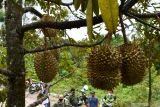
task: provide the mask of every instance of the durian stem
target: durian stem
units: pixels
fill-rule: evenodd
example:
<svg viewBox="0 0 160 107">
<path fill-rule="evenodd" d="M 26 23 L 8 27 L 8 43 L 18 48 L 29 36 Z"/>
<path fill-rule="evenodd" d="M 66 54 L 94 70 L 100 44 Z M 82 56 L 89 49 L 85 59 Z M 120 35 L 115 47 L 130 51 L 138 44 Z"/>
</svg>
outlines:
<svg viewBox="0 0 160 107">
<path fill-rule="evenodd" d="M 44 36 L 44 40 L 45 52 L 47 49 L 47 40 L 46 36 Z"/>
<path fill-rule="evenodd" d="M 47 0 L 47 13 L 49 16 L 50 12 L 50 0 Z"/>
<path fill-rule="evenodd" d="M 126 44 L 128 43 L 128 42 L 126 34 L 124 25 L 122 17 L 123 17 L 122 13 L 121 12 L 119 13 L 120 23 L 122 28 L 122 32 L 125 45 Z"/>
<path fill-rule="evenodd" d="M 107 45 L 111 45 L 110 44 L 112 40 L 112 35 L 113 33 L 112 32 L 108 32 L 108 34 L 106 36 L 106 41 Z"/>
</svg>

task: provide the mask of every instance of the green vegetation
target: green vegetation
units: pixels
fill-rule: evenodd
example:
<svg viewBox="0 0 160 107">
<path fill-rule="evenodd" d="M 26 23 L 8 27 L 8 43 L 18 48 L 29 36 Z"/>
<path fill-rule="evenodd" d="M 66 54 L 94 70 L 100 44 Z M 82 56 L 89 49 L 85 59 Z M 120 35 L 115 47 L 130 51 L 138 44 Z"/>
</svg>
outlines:
<svg viewBox="0 0 160 107">
<path fill-rule="evenodd" d="M 90 90 L 95 90 L 97 97 L 101 99 L 104 95 L 105 95 L 106 91 L 93 88 L 89 83 L 87 79 L 86 70 L 87 72 L 86 65 L 86 58 L 90 50 L 91 49 L 69 48 L 63 48 L 62 50 L 61 48 L 60 59 L 60 67 L 59 72 L 56 77 L 52 82 L 53 83 L 55 82 L 62 77 L 68 74 L 72 71 L 74 70 L 74 73 L 70 76 L 66 78 L 50 88 L 50 92 L 56 93 L 58 94 L 62 94 L 66 91 L 69 91 L 71 87 L 72 87 L 76 88 L 78 96 L 79 94 L 80 96 L 80 91 L 83 86 L 87 84 L 89 87 L 88 91 L 86 92 L 89 97 L 90 93 L 89 95 Z M 147 74 L 142 82 L 136 85 L 132 86 L 126 86 L 122 84 L 119 84 L 114 90 L 115 93 L 117 97 L 117 105 L 120 105 L 120 107 L 128 107 L 133 103 L 147 103 L 148 99 L 148 68 L 146 71 L 146 75 Z M 160 99 L 160 86 L 159 88 L 160 80 L 160 76 L 156 74 L 158 73 L 153 64 L 152 69 L 152 101 L 153 105 L 156 105 Z M 33 62 L 34 55 L 27 55 L 25 59 L 26 59 L 26 65 L 27 73 L 26 78 L 31 78 L 35 81 L 39 81 L 35 73 Z M 119 46 L 122 42 L 122 40 L 121 36 L 117 36 L 119 37 L 113 39 L 113 45 Z M 157 106 L 152 106 L 155 107 Z"/>
<path fill-rule="evenodd" d="M 40 81 L 36 74 L 34 64 L 35 54 L 40 51 L 44 51 L 48 49 L 58 48 L 56 52 L 60 55 L 55 56 L 59 65 L 58 73 L 51 83 L 55 83 L 61 78 L 71 73 L 73 73 L 50 88 L 51 93 L 63 94 L 65 91 L 69 91 L 72 87 L 76 89 L 77 94 L 80 95 L 80 90 L 85 85 L 90 86 L 86 93 L 89 97 L 89 93 L 92 89 L 96 92 L 96 96 L 100 99 L 106 94 L 106 90 L 95 89 L 89 82 L 87 78 L 87 59 L 93 48 L 95 55 L 90 55 L 96 59 L 101 60 L 96 63 L 91 59 L 89 63 L 94 63 L 90 67 L 101 68 L 93 72 L 99 72 L 95 76 L 99 75 L 97 80 L 104 76 L 106 81 L 108 76 L 100 74 L 107 74 L 108 68 L 106 71 L 106 63 L 104 64 L 102 60 L 109 63 L 114 59 L 116 59 L 116 54 L 109 55 L 105 55 L 106 51 L 102 47 L 102 52 L 98 53 L 95 47 L 95 43 L 107 44 L 119 50 L 120 45 L 129 43 L 133 43 L 141 47 L 149 61 L 149 64 L 150 68 L 146 69 L 146 75 L 139 75 L 144 63 L 140 61 L 146 58 L 140 58 L 138 49 L 129 50 L 129 48 L 125 49 L 133 52 L 132 53 L 121 51 L 123 52 L 117 54 L 121 57 L 122 53 L 124 53 L 122 60 L 120 58 L 118 69 L 115 63 L 111 64 L 110 72 L 111 71 L 116 68 L 117 72 L 121 69 L 122 72 L 121 66 L 126 64 L 123 71 L 132 71 L 134 76 L 135 72 L 140 78 L 144 76 L 143 81 L 132 86 L 128 86 L 118 82 L 118 86 L 114 88 L 114 92 L 117 98 L 115 107 L 129 107 L 133 105 L 140 107 L 140 104 L 146 104 L 150 106 L 150 102 L 153 107 L 157 107 L 157 105 L 160 101 L 160 49 L 160 34 L 159 30 L 160 20 L 158 3 L 154 3 L 149 0 L 141 0 L 137 1 L 131 0 L 126 1 L 122 0 L 118 4 L 118 0 L 114 0 L 115 2 L 111 4 L 108 2 L 101 0 L 94 0 L 93 5 L 91 0 L 87 0 L 88 4 L 84 2 L 86 0 L 74 0 L 72 6 L 74 5 L 76 12 L 70 8 L 70 4 L 66 4 L 59 0 L 54 0 L 51 2 L 48 0 L 25 0 L 23 4 L 24 6 L 21 5 L 22 0 L 6 0 L 6 13 L 0 10 L 0 22 L 4 22 L 4 18 L 7 25 L 1 27 L 0 32 L 0 69 L 1 67 L 0 73 L 5 74 L 0 76 L 0 103 L 5 101 L 7 96 L 7 92 L 9 92 L 8 96 L 9 98 L 7 106 L 12 107 L 13 105 L 20 106 L 24 106 L 25 96 L 24 97 L 25 87 L 25 79 L 30 78 L 39 83 Z M 87 26 L 87 30 L 88 38 L 78 41 L 75 40 L 66 33 L 66 29 L 76 28 Z M 53 17 L 52 21 L 42 19 L 42 15 L 32 8 L 28 10 L 23 9 L 20 7 L 33 7 L 37 5 L 40 6 L 44 13 Z M 21 26 L 22 18 L 21 20 L 22 13 L 29 12 L 33 12 L 34 16 L 35 17 L 29 18 L 34 22 L 32 23 Z M 102 19 L 99 17 L 94 17 L 94 22 L 92 22 L 93 13 L 98 16 L 101 12 Z M 101 34 L 101 29 L 107 30 L 107 34 L 105 36 Z M 104 28 L 104 25 L 98 24 L 104 21 L 106 28 Z M 71 10 L 72 16 L 67 15 Z M 1 0 L 0 9 L 3 5 L 2 0 Z M 115 80 L 115 76 L 108 75 Z M 53 35 L 52 36 L 48 33 L 50 30 Z M 93 23 L 97 23 L 97 25 L 93 27 Z M 136 58 L 139 60 L 133 61 L 131 60 Z M 88 21 L 85 23 L 83 17 Z M 119 26 L 119 18 L 120 19 L 121 26 Z M 104 69 L 100 67 L 103 63 Z M 130 33 L 129 35 L 125 35 L 125 29 L 127 34 Z M 96 55 L 100 55 L 99 58 L 95 57 Z M 106 57 L 102 59 L 101 55 Z M 106 61 L 107 57 L 111 59 Z M 47 70 L 51 72 L 52 68 Z M 7 91 L 7 85 L 10 87 Z M 106 72 L 102 72 L 105 68 Z M 114 82 L 109 79 L 112 84 Z M 17 98 L 15 101 L 11 100 Z M 140 70 L 137 74 L 136 71 Z M 48 37 L 45 37 L 47 33 Z M 127 73 L 131 75 L 131 72 Z M 129 81 L 127 77 L 126 81 Z M 139 103 L 139 106 L 135 105 Z M 66 23 L 68 24 L 66 28 Z M 75 36 L 77 36 L 75 31 Z M 21 102 L 21 97 L 23 98 Z"/>
</svg>

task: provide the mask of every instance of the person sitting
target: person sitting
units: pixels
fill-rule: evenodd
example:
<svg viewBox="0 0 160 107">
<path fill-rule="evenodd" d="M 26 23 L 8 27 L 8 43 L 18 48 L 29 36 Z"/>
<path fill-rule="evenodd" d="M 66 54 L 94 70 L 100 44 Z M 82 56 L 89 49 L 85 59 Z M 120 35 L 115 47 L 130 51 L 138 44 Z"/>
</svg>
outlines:
<svg viewBox="0 0 160 107">
<path fill-rule="evenodd" d="M 102 103 L 103 101 L 102 106 L 103 107 L 113 107 L 114 103 L 116 99 L 115 95 L 113 94 L 113 90 L 108 90 L 107 96 L 106 94 L 102 99 Z"/>
</svg>

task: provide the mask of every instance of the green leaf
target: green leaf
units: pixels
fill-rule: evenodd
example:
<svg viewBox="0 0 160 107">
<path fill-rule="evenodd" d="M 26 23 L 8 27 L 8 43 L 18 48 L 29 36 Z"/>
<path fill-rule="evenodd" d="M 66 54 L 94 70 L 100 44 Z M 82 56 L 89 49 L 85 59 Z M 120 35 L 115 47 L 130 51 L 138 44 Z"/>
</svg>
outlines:
<svg viewBox="0 0 160 107">
<path fill-rule="evenodd" d="M 88 2 L 88 0 L 82 0 L 81 7 L 81 11 L 84 12 L 86 10 Z"/>
<path fill-rule="evenodd" d="M 74 0 L 73 3 L 74 1 L 74 6 L 77 11 L 78 9 L 79 8 L 82 1 L 83 0 Z"/>
<path fill-rule="evenodd" d="M 93 11 L 97 17 L 99 15 L 99 11 L 98 0 L 93 0 Z"/>
<path fill-rule="evenodd" d="M 91 41 L 93 36 L 93 32 L 92 34 L 93 28 L 93 20 L 92 22 L 93 15 L 92 2 L 92 0 L 88 0 L 87 11 L 87 17 L 86 15 L 87 19 L 87 33 L 89 37 L 90 42 Z"/>
<path fill-rule="evenodd" d="M 101 12 L 103 21 L 104 21 L 106 26 L 110 33 L 111 32 L 115 32 L 117 28 L 118 24 L 119 9 L 117 8 L 119 7 L 118 4 L 118 0 L 98 0 L 98 2 Z"/>
</svg>

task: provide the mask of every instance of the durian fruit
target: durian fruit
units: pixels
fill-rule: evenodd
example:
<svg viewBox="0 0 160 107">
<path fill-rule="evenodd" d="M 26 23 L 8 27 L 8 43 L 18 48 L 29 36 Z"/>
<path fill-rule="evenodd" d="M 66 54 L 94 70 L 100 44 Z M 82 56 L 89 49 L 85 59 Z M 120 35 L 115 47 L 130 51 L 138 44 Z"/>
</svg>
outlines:
<svg viewBox="0 0 160 107">
<path fill-rule="evenodd" d="M 145 58 L 145 54 L 137 45 L 131 44 L 125 44 L 121 46 L 120 45 L 120 49 L 122 56 L 122 63 L 123 61 L 121 69 L 122 77 L 122 83 L 126 85 L 133 85 L 138 83 L 142 81 L 145 75 L 145 71 L 147 67 L 148 63 L 146 56 Z"/>
<path fill-rule="evenodd" d="M 36 54 L 34 61 L 35 70 L 37 75 L 40 80 L 46 83 L 50 82 L 54 78 L 58 71 L 58 63 L 55 57 L 52 52 L 53 51 L 43 51 L 45 52 L 40 52 Z"/>
<path fill-rule="evenodd" d="M 88 67 L 88 71 L 91 72 L 105 72 L 109 71 L 111 72 L 113 70 L 121 67 L 122 61 L 121 55 L 118 50 L 110 47 L 106 45 L 101 45 L 103 46 L 96 46 L 96 47 L 92 49 L 91 54 L 89 55 L 87 67 Z"/>
<path fill-rule="evenodd" d="M 89 81 L 93 87 L 105 90 L 107 89 L 111 89 L 115 87 L 120 82 L 121 78 L 120 71 L 119 73 L 119 68 L 120 68 L 122 63 L 121 56 L 121 55 L 117 50 L 106 45 L 101 45 L 103 46 L 96 46 L 96 47 L 92 49 L 91 53 L 88 58 L 87 66 L 88 72 L 88 77 Z"/>
<path fill-rule="evenodd" d="M 60 51 L 60 49 L 52 49 L 54 50 L 50 50 L 53 54 L 55 57 L 57 61 L 59 61 Z"/>
<path fill-rule="evenodd" d="M 60 51 L 60 49 L 52 49 L 54 50 L 49 50 L 55 57 L 57 61 L 59 61 Z M 39 48 L 46 48 L 44 47 L 46 46 L 43 45 L 39 46 Z"/>
<path fill-rule="evenodd" d="M 58 31 L 58 29 L 47 28 L 43 28 L 45 29 L 42 29 L 43 34 L 47 37 L 55 37 Z M 53 16 L 46 15 L 43 15 L 42 19 L 41 17 L 41 21 L 46 22 L 54 22 L 55 20 Z"/>
<path fill-rule="evenodd" d="M 117 69 L 111 73 L 107 72 L 103 74 L 99 73 L 89 72 L 87 73 L 89 82 L 90 82 L 93 87 L 104 90 L 108 90 L 112 89 L 118 85 L 121 79 L 121 74 L 120 69 Z"/>
</svg>

